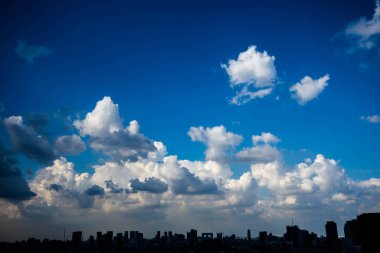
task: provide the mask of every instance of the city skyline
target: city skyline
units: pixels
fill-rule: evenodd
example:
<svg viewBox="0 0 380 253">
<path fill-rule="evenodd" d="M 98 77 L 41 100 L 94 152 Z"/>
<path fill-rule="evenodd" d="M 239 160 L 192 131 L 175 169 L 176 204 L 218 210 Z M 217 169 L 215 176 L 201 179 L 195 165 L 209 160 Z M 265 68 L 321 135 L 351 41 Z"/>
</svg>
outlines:
<svg viewBox="0 0 380 253">
<path fill-rule="evenodd" d="M 97 230 L 95 231 L 89 231 L 79 230 L 67 231 L 64 227 L 62 235 L 62 238 L 36 238 L 32 236 L 22 239 L 21 242 L 31 238 L 40 240 L 47 239 L 54 240 L 71 241 L 76 240 L 72 237 L 78 237 L 79 233 L 82 242 L 89 240 L 93 237 L 99 236 L 100 233 L 102 236 L 111 233 L 116 236 L 118 234 L 123 234 L 123 237 L 129 238 L 134 237 L 144 239 L 155 239 L 166 236 L 165 237 L 177 235 L 185 235 L 188 240 L 192 237 L 199 238 L 208 238 L 207 235 L 211 235 L 211 239 L 218 239 L 218 235 L 220 235 L 227 238 L 232 236 L 238 239 L 244 239 L 251 240 L 260 238 L 260 233 L 266 233 L 271 236 L 280 237 L 287 233 L 289 229 L 296 228 L 303 231 L 305 229 L 299 224 L 295 224 L 292 220 L 292 224 L 288 224 L 282 229 L 284 230 L 282 234 L 274 234 L 270 231 L 264 230 L 254 230 L 252 226 L 246 229 L 239 234 L 233 233 L 228 234 L 222 231 L 201 231 L 194 227 L 191 228 L 184 231 L 173 231 L 169 229 L 157 230 L 151 235 L 147 236 L 144 232 L 137 229 L 128 230 L 127 228 L 121 231 L 106 230 L 102 231 Z M 347 238 L 347 232 L 345 227 L 353 222 L 356 222 L 358 217 L 362 215 L 357 215 L 359 216 L 346 221 L 342 229 L 339 229 L 335 221 L 325 221 L 325 231 L 321 234 L 316 234 L 312 231 L 305 230 L 306 231 L 314 234 L 318 237 L 326 239 L 328 238 L 328 230 L 335 230 L 333 238 L 338 238 L 353 239 L 351 238 Z M 364 216 L 373 215 L 380 217 L 380 213 L 363 213 Z M 345 234 L 338 234 L 338 230 L 343 230 Z M 372 219 L 372 223 L 378 222 L 378 219 Z M 195 235 L 191 235 L 194 231 Z M 132 232 L 134 236 L 130 236 Z M 329 225 L 330 229 L 327 228 Z"/>
<path fill-rule="evenodd" d="M 354 252 L 372 253 L 378 251 L 379 247 L 377 232 L 372 228 L 380 226 L 380 213 L 366 213 L 358 216 L 354 219 L 347 221 L 344 226 L 344 237 L 338 237 L 337 226 L 334 221 L 327 221 L 325 225 L 325 236 L 316 234 L 292 224 L 286 227 L 286 232 L 280 237 L 266 231 L 259 231 L 258 237 L 252 237 L 251 230 L 247 229 L 245 237 L 238 237 L 234 234 L 228 235 L 220 232 L 215 235 L 211 232 L 204 232 L 192 229 L 184 234 L 168 231 L 157 231 L 154 237 L 147 239 L 141 231 L 127 231 L 115 233 L 111 230 L 105 232 L 99 231 L 91 235 L 86 240 L 82 231 L 75 231 L 71 233 L 71 239 L 66 237 L 65 230 L 63 240 L 38 239 L 33 237 L 12 243 L 0 242 L 0 249 L 9 252 L 111 252 L 192 252 L 243 252 L 280 253 L 303 252 L 322 252 L 331 253 Z"/>
<path fill-rule="evenodd" d="M 323 235 L 325 221 L 335 221 L 342 237 L 344 223 L 361 213 L 380 212 L 380 85 L 380 1 L 264 1 L 153 1 L 88 1 L 60 3 L 16 0 L 1 2 L 0 7 L 0 67 L 0 241 L 13 241 L 29 237 L 62 238 L 62 231 L 123 231 L 128 227 L 151 236 L 158 230 L 185 231 L 192 227 L 201 231 L 220 232 L 237 235 L 251 228 L 252 236 L 263 230 L 282 236 L 285 227 L 293 222 L 304 229 Z"/>
</svg>

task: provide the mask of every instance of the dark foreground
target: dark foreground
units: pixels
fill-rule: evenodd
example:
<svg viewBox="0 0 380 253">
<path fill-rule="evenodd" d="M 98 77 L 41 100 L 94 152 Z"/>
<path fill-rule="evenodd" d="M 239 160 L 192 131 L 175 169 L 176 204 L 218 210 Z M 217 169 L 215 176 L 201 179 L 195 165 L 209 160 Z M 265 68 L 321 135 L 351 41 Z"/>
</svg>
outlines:
<svg viewBox="0 0 380 253">
<path fill-rule="evenodd" d="M 71 240 L 58 241 L 46 239 L 42 241 L 31 237 L 26 241 L 11 243 L 0 243 L 0 252 L 29 253 L 39 252 L 78 253 L 86 252 L 93 253 L 102 252 L 119 253 L 125 252 L 136 253 L 191 253 L 241 253 L 312 253 L 316 252 L 325 253 L 380 253 L 380 213 L 369 213 L 360 215 L 356 219 L 346 222 L 344 228 L 345 238 L 338 238 L 337 228 L 335 222 L 329 221 L 325 224 L 326 236 L 320 236 L 292 225 L 286 227 L 286 232 L 282 237 L 274 236 L 264 231 L 260 232 L 258 238 L 251 238 L 251 231 L 247 230 L 247 236 L 243 238 L 238 238 L 234 235 L 224 237 L 221 233 L 217 233 L 215 238 L 213 233 L 202 233 L 198 236 L 198 231 L 193 229 L 185 235 L 181 234 L 174 234 L 170 231 L 162 234 L 158 231 L 154 239 L 144 239 L 143 234 L 137 231 L 128 231 L 114 235 L 111 230 L 105 233 L 97 232 L 96 236 L 90 236 L 88 240 L 83 240 L 81 231 L 73 232 Z"/>
</svg>

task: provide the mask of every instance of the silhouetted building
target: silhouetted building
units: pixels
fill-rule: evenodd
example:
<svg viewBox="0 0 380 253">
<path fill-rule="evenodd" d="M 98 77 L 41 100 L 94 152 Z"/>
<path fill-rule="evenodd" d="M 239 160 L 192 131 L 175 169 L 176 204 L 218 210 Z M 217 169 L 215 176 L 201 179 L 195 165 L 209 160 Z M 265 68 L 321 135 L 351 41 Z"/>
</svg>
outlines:
<svg viewBox="0 0 380 253">
<path fill-rule="evenodd" d="M 73 244 L 78 245 L 80 245 L 82 241 L 82 232 L 80 231 L 75 231 L 77 232 L 73 232 L 72 235 L 72 240 Z"/>
<path fill-rule="evenodd" d="M 136 239 L 137 235 L 136 236 L 136 231 L 130 231 L 130 239 L 132 240 Z"/>
<path fill-rule="evenodd" d="M 113 240 L 113 231 L 107 231 L 107 232 L 103 237 L 104 241 L 108 244 L 111 244 Z"/>
<path fill-rule="evenodd" d="M 102 245 L 103 237 L 102 239 L 103 235 L 102 237 L 102 232 L 97 232 L 96 235 L 96 244 L 99 249 Z"/>
<path fill-rule="evenodd" d="M 99 241 L 103 240 L 102 239 L 102 232 L 97 232 L 96 236 L 96 240 Z"/>
<path fill-rule="evenodd" d="M 117 233 L 116 237 L 116 241 L 118 245 L 121 245 L 123 241 L 123 234 L 121 233 Z"/>
<path fill-rule="evenodd" d="M 331 221 L 327 222 L 325 226 L 326 230 L 326 237 L 317 237 L 317 235 L 306 230 L 302 230 L 297 226 L 286 226 L 286 232 L 282 238 L 263 231 L 259 232 L 259 240 L 252 240 L 251 235 L 251 231 L 247 229 L 247 237 L 239 238 L 234 234 L 225 236 L 221 233 L 216 233 L 216 240 L 213 236 L 213 233 L 201 233 L 201 238 L 198 238 L 197 230 L 193 229 L 187 233 L 187 242 L 184 235 L 170 232 L 165 232 L 163 237 L 158 230 L 155 238 L 143 240 L 143 233 L 136 231 L 125 231 L 123 237 L 123 233 L 118 233 L 113 238 L 113 232 L 109 231 L 103 235 L 101 231 L 96 233 L 96 244 L 93 236 L 89 236 L 87 241 L 83 243 L 83 236 L 81 231 L 72 232 L 72 241 L 61 241 L 44 239 L 42 242 L 40 240 L 32 238 L 25 241 L 20 241 L 13 243 L 0 242 L 0 252 L 26 252 L 30 253 L 34 252 L 43 253 L 53 252 L 66 253 L 98 253 L 123 253 L 121 252 L 140 253 L 150 252 L 159 253 L 194 252 L 201 253 L 205 252 L 220 253 L 238 252 L 251 253 L 376 253 L 380 252 L 380 235 L 378 231 L 380 228 L 380 213 L 366 213 L 357 217 L 357 220 L 353 220 L 346 222 L 344 228 L 346 240 L 339 240 L 335 222 Z M 341 242 L 346 242 L 344 248 L 341 247 Z"/>
<path fill-rule="evenodd" d="M 333 251 L 338 251 L 339 247 L 339 243 L 337 230 L 337 226 L 335 222 L 333 221 L 328 221 L 325 226 L 326 234 L 326 242 L 328 250 Z"/>
<path fill-rule="evenodd" d="M 156 240 L 160 240 L 161 238 L 160 231 L 157 231 L 155 238 Z"/>
<path fill-rule="evenodd" d="M 356 245 L 359 245 L 359 241 L 358 226 L 357 221 L 356 219 L 352 219 L 354 220 L 347 221 L 344 226 L 344 232 L 347 246 L 349 249 Z"/>
<path fill-rule="evenodd" d="M 292 245 L 297 248 L 297 246 L 298 248 L 300 243 L 299 236 L 299 230 L 298 226 L 294 225 L 296 226 L 286 226 L 286 233 L 284 234 L 284 238 L 286 241 L 291 243 L 291 245 Z"/>
<path fill-rule="evenodd" d="M 191 242 L 196 242 L 197 240 L 198 235 L 197 234 L 197 230 L 193 229 L 191 229 L 190 232 L 187 232 L 187 240 Z"/>
<path fill-rule="evenodd" d="M 380 213 L 365 213 L 357 216 L 357 223 L 359 242 L 362 248 L 362 253 L 370 253 L 379 252 L 380 246 Z"/>
<path fill-rule="evenodd" d="M 259 234 L 259 239 L 261 243 L 266 243 L 267 241 L 267 236 L 268 238 L 267 233 L 266 231 L 260 231 Z"/>
</svg>

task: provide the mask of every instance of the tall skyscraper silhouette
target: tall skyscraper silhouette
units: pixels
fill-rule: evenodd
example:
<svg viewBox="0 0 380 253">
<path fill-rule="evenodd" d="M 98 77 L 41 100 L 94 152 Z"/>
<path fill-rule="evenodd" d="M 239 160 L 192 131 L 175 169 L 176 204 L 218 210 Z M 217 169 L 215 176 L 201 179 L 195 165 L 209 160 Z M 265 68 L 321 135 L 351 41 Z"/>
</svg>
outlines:
<svg viewBox="0 0 380 253">
<path fill-rule="evenodd" d="M 337 226 L 335 222 L 333 221 L 328 221 L 325 226 L 327 243 L 327 247 L 330 251 L 334 251 L 335 252 L 339 247 L 339 242 L 338 237 Z"/>
<path fill-rule="evenodd" d="M 366 213 L 358 216 L 357 219 L 358 232 L 359 238 L 359 242 L 362 248 L 362 253 L 380 252 L 380 217 L 380 213 Z M 375 251 L 373 250 L 378 249 Z"/>
</svg>

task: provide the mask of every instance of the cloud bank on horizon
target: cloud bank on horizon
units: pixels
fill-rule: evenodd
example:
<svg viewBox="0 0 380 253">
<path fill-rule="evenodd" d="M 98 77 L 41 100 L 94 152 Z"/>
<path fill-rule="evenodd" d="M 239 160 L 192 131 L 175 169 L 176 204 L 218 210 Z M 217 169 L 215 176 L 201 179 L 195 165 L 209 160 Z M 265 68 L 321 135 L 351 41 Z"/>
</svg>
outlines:
<svg viewBox="0 0 380 253">
<path fill-rule="evenodd" d="M 365 180 L 353 180 L 337 162 L 321 154 L 294 165 L 284 163 L 283 154 L 277 146 L 281 139 L 268 131 L 252 136 L 252 146 L 239 148 L 244 136 L 228 131 L 224 125 L 211 127 L 197 126 L 190 128 L 188 134 L 192 141 L 202 143 L 206 146 L 205 159 L 201 161 L 181 160 L 175 155 L 168 155 L 165 144 L 147 137 L 141 133 L 139 123 L 134 119 L 125 127 L 117 106 L 110 97 L 105 97 L 85 116 L 72 122 L 78 134 L 58 136 L 50 143 L 29 126 L 25 125 L 21 116 L 9 116 L 2 121 L 11 140 L 13 151 L 46 165 L 40 168 L 30 180 L 26 181 L 6 150 L 1 150 L 0 185 L 0 218 L 3 230 L 12 225 L 16 229 L 27 221 L 31 229 L 37 229 L 42 221 L 51 228 L 51 236 L 57 235 L 56 229 L 65 226 L 78 229 L 85 223 L 88 230 L 109 227 L 124 229 L 126 225 L 149 231 L 167 227 L 177 231 L 184 231 L 194 226 L 213 231 L 223 231 L 227 228 L 238 232 L 247 221 L 252 224 L 273 224 L 293 219 L 303 222 L 303 226 L 317 231 L 322 219 L 334 219 L 342 221 L 352 218 L 356 213 L 380 210 L 380 178 L 369 178 Z M 93 172 L 77 172 L 75 164 L 64 155 L 80 156 L 87 146 L 94 152 L 104 155 L 103 159 L 91 162 Z M 232 166 L 235 162 L 246 165 L 246 171 L 239 175 L 233 174 Z"/>
</svg>

